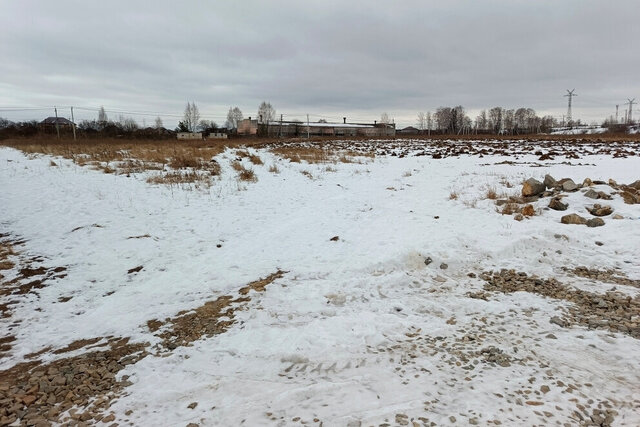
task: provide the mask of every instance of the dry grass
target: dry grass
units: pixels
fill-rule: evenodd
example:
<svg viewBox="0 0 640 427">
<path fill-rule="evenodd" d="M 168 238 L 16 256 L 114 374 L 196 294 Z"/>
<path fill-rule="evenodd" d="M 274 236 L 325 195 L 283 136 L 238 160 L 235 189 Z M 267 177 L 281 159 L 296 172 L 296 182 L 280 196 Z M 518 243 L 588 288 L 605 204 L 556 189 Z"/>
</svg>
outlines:
<svg viewBox="0 0 640 427">
<path fill-rule="evenodd" d="M 501 210 L 495 209 L 498 210 L 501 214 L 506 215 L 511 215 L 515 213 L 520 213 L 521 211 L 521 206 L 516 203 L 511 203 L 511 202 L 503 205 Z"/>
<path fill-rule="evenodd" d="M 351 151 L 339 150 L 332 151 L 324 148 L 312 147 L 286 146 L 273 148 L 271 151 L 275 154 L 294 163 L 298 163 L 305 162 L 310 164 L 323 163 L 364 163 L 362 157 L 371 158 L 375 157 L 373 153 L 360 153 Z"/>
<path fill-rule="evenodd" d="M 165 166 L 180 170 L 191 169 L 203 171 L 210 175 L 219 175 L 220 169 L 216 163 L 210 160 L 225 150 L 225 145 L 208 145 L 199 141 L 190 141 L 180 142 L 163 140 L 159 141 L 127 141 L 112 139 L 76 141 L 70 141 L 51 139 L 33 139 L 31 140 L 13 140 L 3 141 L 3 144 L 20 150 L 27 154 L 43 154 L 68 159 L 81 166 L 91 166 L 106 173 L 130 174 L 143 172 L 149 170 L 163 170 Z M 178 175 L 192 177 L 200 174 L 177 174 L 171 173 L 166 181 L 172 182 L 181 180 Z M 50 166 L 57 166 L 57 162 L 50 160 Z M 150 181 L 157 181 L 159 177 L 153 177 Z"/>
<path fill-rule="evenodd" d="M 337 172 L 337 169 L 334 167 L 330 165 L 328 166 L 327 166 L 323 169 L 327 172 Z"/>
<path fill-rule="evenodd" d="M 478 200 L 477 199 L 473 199 L 471 200 L 467 200 L 462 203 L 467 207 L 472 208 L 476 208 Z"/>
<path fill-rule="evenodd" d="M 513 188 L 513 184 L 512 183 L 508 181 L 506 177 L 502 177 L 499 182 L 503 185 L 508 188 Z"/>
<path fill-rule="evenodd" d="M 449 196 L 449 200 L 457 200 L 459 196 L 459 195 L 456 191 L 452 191 Z"/>
<path fill-rule="evenodd" d="M 536 212 L 534 208 L 531 204 L 527 204 L 522 208 L 521 213 L 526 217 L 530 217 L 536 215 Z"/>
<path fill-rule="evenodd" d="M 280 171 L 276 164 L 272 164 L 269 168 L 269 172 L 277 174 L 281 172 Z"/>
<path fill-rule="evenodd" d="M 496 200 L 498 197 L 498 195 L 494 187 L 489 187 L 485 195 L 485 198 L 491 200 Z"/>
<path fill-rule="evenodd" d="M 301 175 L 302 174 L 308 178 L 311 179 L 313 179 L 313 175 L 311 174 L 312 173 L 306 170 L 302 170 L 304 171 L 301 171 Z"/>
<path fill-rule="evenodd" d="M 263 165 L 263 162 L 259 156 L 254 154 L 250 154 L 248 158 L 249 158 L 250 162 L 255 165 Z"/>
<path fill-rule="evenodd" d="M 245 168 L 243 164 L 239 161 L 234 161 L 230 164 L 234 170 L 238 172 L 238 180 L 242 181 L 251 182 L 257 182 L 257 177 L 253 169 L 249 169 Z"/>
<path fill-rule="evenodd" d="M 211 176 L 208 172 L 204 172 L 192 170 L 186 171 L 173 171 L 159 174 L 147 178 L 147 182 L 151 184 L 179 185 L 188 184 L 194 184 L 203 185 L 207 187 L 211 185 Z"/>
<path fill-rule="evenodd" d="M 403 173 L 403 177 L 410 177 L 412 176 L 412 172 L 410 171 L 406 171 Z"/>
</svg>

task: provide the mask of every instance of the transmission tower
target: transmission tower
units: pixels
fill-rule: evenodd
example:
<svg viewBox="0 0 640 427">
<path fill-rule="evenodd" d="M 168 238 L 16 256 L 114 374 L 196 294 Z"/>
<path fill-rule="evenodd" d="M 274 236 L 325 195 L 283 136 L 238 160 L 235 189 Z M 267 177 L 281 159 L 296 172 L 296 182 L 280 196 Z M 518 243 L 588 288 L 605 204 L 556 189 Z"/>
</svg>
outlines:
<svg viewBox="0 0 640 427">
<path fill-rule="evenodd" d="M 568 99 L 567 121 L 568 125 L 572 127 L 572 97 L 576 96 L 578 95 L 574 93 L 575 89 L 571 90 L 572 91 L 567 90 L 567 95 L 563 95 L 568 98 Z"/>
<path fill-rule="evenodd" d="M 632 116 L 632 106 L 633 104 L 637 104 L 637 102 L 635 102 L 635 98 L 631 99 L 628 99 L 628 100 L 627 104 L 629 105 L 628 112 L 627 120 L 627 124 L 631 124 L 633 123 Z"/>
</svg>

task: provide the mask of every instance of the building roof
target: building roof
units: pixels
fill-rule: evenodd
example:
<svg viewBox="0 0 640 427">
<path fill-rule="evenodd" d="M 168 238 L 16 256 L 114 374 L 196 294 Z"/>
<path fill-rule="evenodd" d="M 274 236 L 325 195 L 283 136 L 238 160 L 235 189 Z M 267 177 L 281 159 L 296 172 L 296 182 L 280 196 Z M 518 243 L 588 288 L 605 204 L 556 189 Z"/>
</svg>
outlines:
<svg viewBox="0 0 640 427">
<path fill-rule="evenodd" d="M 363 124 L 341 123 L 336 123 L 314 122 L 309 122 L 308 127 L 318 127 L 341 128 L 371 128 L 376 127 L 372 124 Z M 300 126 L 307 127 L 307 123 L 301 122 L 284 122 L 283 120 L 282 125 L 296 125 Z M 270 126 L 279 126 L 281 122 L 277 121 L 268 122 Z"/>
<path fill-rule="evenodd" d="M 57 117 L 50 116 L 45 119 L 40 123 L 43 124 L 50 124 L 55 125 L 56 123 L 60 125 L 72 125 L 73 123 L 69 120 L 65 118 L 61 117 Z"/>
</svg>

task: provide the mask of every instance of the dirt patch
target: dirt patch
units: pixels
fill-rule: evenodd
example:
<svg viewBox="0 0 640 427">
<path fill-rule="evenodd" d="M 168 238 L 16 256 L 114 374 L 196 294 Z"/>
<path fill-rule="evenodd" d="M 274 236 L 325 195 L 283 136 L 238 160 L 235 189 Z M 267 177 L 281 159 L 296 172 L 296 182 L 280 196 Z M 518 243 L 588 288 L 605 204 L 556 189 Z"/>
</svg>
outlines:
<svg viewBox="0 0 640 427">
<path fill-rule="evenodd" d="M 568 271 L 571 273 L 579 277 L 587 278 L 603 282 L 613 283 L 626 286 L 630 286 L 640 288 L 640 280 L 630 279 L 623 274 L 612 269 L 604 270 L 593 269 L 585 266 L 580 266 Z"/>
<path fill-rule="evenodd" d="M 240 294 L 244 295 L 248 294 L 251 289 L 257 292 L 263 292 L 266 286 L 271 283 L 275 280 L 282 277 L 286 273 L 280 270 L 276 272 L 263 279 L 258 280 L 250 283 L 244 287 L 239 290 Z"/>
<path fill-rule="evenodd" d="M 48 280 L 65 276 L 66 267 L 48 267 L 36 264 L 43 260 L 39 257 L 26 258 L 20 253 L 19 248 L 24 241 L 10 238 L 8 234 L 1 234 L 0 239 L 0 263 L 4 263 L 5 267 L 17 269 L 17 275 L 10 280 L 0 273 L 0 318 L 6 319 L 12 316 L 12 306 L 20 303 L 23 296 L 30 294 L 37 294 L 37 290 L 45 287 Z M 8 327 L 6 334 L 0 335 L 0 358 L 4 357 L 12 348 L 11 344 L 15 339 L 12 333 L 12 326 Z"/>
<path fill-rule="evenodd" d="M 91 424 L 115 418 L 106 414 L 111 401 L 129 384 L 126 376 L 120 381 L 116 381 L 116 374 L 126 366 L 135 363 L 147 355 L 145 350 L 146 344 L 130 344 L 128 338 L 112 338 L 109 342 L 109 350 L 91 352 L 45 364 L 38 361 L 22 363 L 0 373 L 0 425 L 7 425 L 15 423 L 21 425 L 48 425 L 52 423 Z"/>
<path fill-rule="evenodd" d="M 144 268 L 141 264 L 140 266 L 137 266 L 128 270 L 128 274 L 131 274 L 136 273 L 140 271 Z"/>
<path fill-rule="evenodd" d="M 143 234 L 145 235 L 131 236 L 127 237 L 127 239 L 137 239 L 148 238 L 152 237 L 148 234 Z"/>
<path fill-rule="evenodd" d="M 568 287 L 553 278 L 549 279 L 543 279 L 512 270 L 503 270 L 499 272 L 484 272 L 479 276 L 487 282 L 484 287 L 484 291 L 496 291 L 506 293 L 521 292 L 528 292 L 551 298 L 564 300 L 573 303 L 565 311 L 562 317 L 554 317 L 550 319 L 551 322 L 563 327 L 568 327 L 574 325 L 581 325 L 593 329 L 604 329 L 614 332 L 623 333 L 640 340 L 640 297 L 635 298 L 616 292 L 609 291 L 604 294 L 598 294 Z"/>
<path fill-rule="evenodd" d="M 57 350 L 53 351 L 53 354 L 60 354 L 77 350 L 82 348 L 96 343 L 103 338 L 95 337 L 97 338 L 86 339 L 82 339 L 74 341 L 65 347 Z"/>
<path fill-rule="evenodd" d="M 162 339 L 162 345 L 165 349 L 172 350 L 180 346 L 186 346 L 199 339 L 223 333 L 235 322 L 234 312 L 251 299 L 247 297 L 234 297 L 230 295 L 223 295 L 192 310 L 179 312 L 175 317 L 166 319 L 162 321 L 155 319 L 148 321 L 147 325 L 150 331 L 159 333 L 155 334 Z M 265 278 L 249 283 L 237 292 L 241 295 L 247 295 L 250 291 L 263 292 L 266 286 L 286 273 L 279 270 Z"/>
</svg>

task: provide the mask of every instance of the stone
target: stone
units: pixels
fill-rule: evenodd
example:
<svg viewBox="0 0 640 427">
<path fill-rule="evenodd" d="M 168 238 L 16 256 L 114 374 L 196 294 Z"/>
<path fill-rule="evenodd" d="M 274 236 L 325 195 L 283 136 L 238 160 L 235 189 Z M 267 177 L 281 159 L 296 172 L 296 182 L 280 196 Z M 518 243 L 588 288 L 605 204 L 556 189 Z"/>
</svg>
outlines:
<svg viewBox="0 0 640 427">
<path fill-rule="evenodd" d="M 331 238 L 330 241 L 337 241 L 339 240 L 339 236 L 335 236 Z"/>
<path fill-rule="evenodd" d="M 603 246 L 604 244 L 603 242 L 599 241 L 595 241 L 595 244 L 598 246 Z"/>
<path fill-rule="evenodd" d="M 565 321 L 564 321 L 560 318 L 556 316 L 554 316 L 550 319 L 550 323 L 555 324 L 561 327 L 565 327 L 568 326 Z"/>
<path fill-rule="evenodd" d="M 557 339 L 557 337 L 553 334 L 549 333 L 551 334 L 547 334 L 545 337 L 545 338 L 550 339 Z"/>
<path fill-rule="evenodd" d="M 602 206 L 599 204 L 594 204 L 594 206 L 590 208 L 588 207 L 586 208 L 588 212 L 595 216 L 599 216 L 598 217 L 610 215 L 613 211 L 613 209 L 609 206 Z"/>
<path fill-rule="evenodd" d="M 589 178 L 585 178 L 582 185 L 584 187 L 589 187 L 593 185 L 593 183 L 591 179 Z"/>
<path fill-rule="evenodd" d="M 597 227 L 605 225 L 605 223 L 603 219 L 598 217 L 599 218 L 593 218 L 586 221 L 586 225 L 589 227 Z"/>
<path fill-rule="evenodd" d="M 523 215 L 527 217 L 533 216 L 535 215 L 535 211 L 534 207 L 530 204 L 528 204 L 524 206 L 521 212 L 522 214 Z"/>
<path fill-rule="evenodd" d="M 188 405 L 189 410 L 190 409 L 195 409 L 197 407 L 198 403 L 199 402 L 193 402 Z"/>
<path fill-rule="evenodd" d="M 550 391 L 550 387 L 546 385 L 542 385 L 540 388 L 540 391 L 545 394 L 549 392 Z"/>
<path fill-rule="evenodd" d="M 523 183 L 522 192 L 522 196 L 527 197 L 534 196 L 540 194 L 544 192 L 546 188 L 544 184 L 533 178 L 529 178 Z"/>
<path fill-rule="evenodd" d="M 584 196 L 590 198 L 594 199 L 598 199 L 599 197 L 599 193 L 592 189 L 589 189 L 588 191 L 584 193 Z"/>
<path fill-rule="evenodd" d="M 441 263 L 440 265 L 440 269 L 443 269 L 444 270 L 448 268 L 448 265 L 445 263 Z"/>
<path fill-rule="evenodd" d="M 637 190 L 640 190 L 640 180 L 636 180 L 636 181 L 628 185 L 628 186 L 633 188 Z"/>
<path fill-rule="evenodd" d="M 551 176 L 552 175 L 546 174 L 543 182 L 546 188 L 553 188 L 557 185 L 557 181 Z"/>
<path fill-rule="evenodd" d="M 561 218 L 561 223 L 566 224 L 578 224 L 582 225 L 587 223 L 587 220 L 579 215 L 575 214 L 572 214 L 566 215 Z"/>
<path fill-rule="evenodd" d="M 27 406 L 31 404 L 36 401 L 36 396 L 32 395 L 27 395 L 22 398 L 22 400 L 26 406 L 27 404 Z"/>
<path fill-rule="evenodd" d="M 608 194 L 603 191 L 598 191 L 598 197 L 599 199 L 608 200 L 612 200 L 612 199 L 611 195 Z"/>
<path fill-rule="evenodd" d="M 524 216 L 520 213 L 516 213 L 514 216 L 514 220 L 518 221 L 522 221 L 524 218 Z"/>
<path fill-rule="evenodd" d="M 555 197 L 550 200 L 548 207 L 554 210 L 560 211 L 564 211 L 568 208 L 568 204 L 562 202 L 559 198 Z"/>
<path fill-rule="evenodd" d="M 567 179 L 567 180 L 563 182 L 562 187 L 564 191 L 576 191 L 578 188 L 577 184 L 571 179 Z"/>
<path fill-rule="evenodd" d="M 112 414 L 111 414 L 107 416 L 103 418 L 102 417 L 102 422 L 105 423 L 113 422 L 115 420 L 115 416 Z"/>
<path fill-rule="evenodd" d="M 612 216 L 612 219 L 618 220 L 623 219 L 625 218 L 623 216 L 619 214 L 616 214 Z"/>
<path fill-rule="evenodd" d="M 426 257 L 424 261 L 425 265 L 427 265 L 427 266 L 433 262 L 432 258 L 430 257 Z"/>
</svg>

